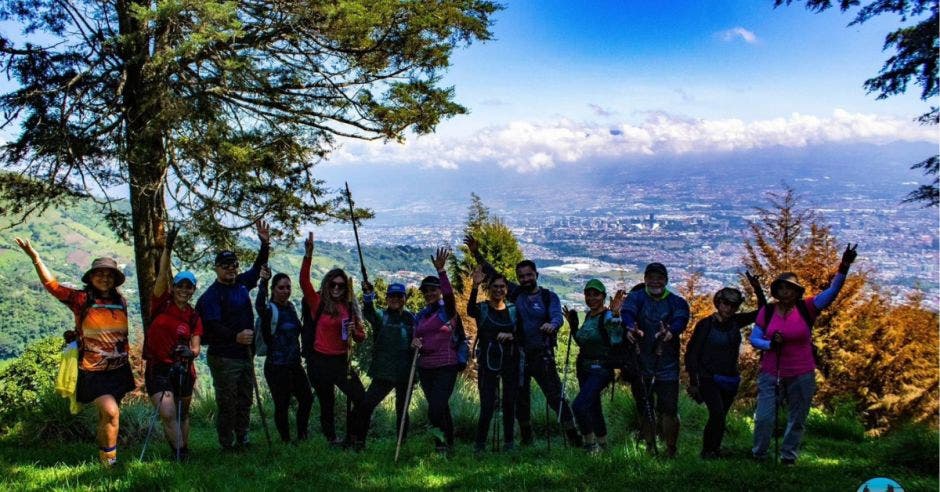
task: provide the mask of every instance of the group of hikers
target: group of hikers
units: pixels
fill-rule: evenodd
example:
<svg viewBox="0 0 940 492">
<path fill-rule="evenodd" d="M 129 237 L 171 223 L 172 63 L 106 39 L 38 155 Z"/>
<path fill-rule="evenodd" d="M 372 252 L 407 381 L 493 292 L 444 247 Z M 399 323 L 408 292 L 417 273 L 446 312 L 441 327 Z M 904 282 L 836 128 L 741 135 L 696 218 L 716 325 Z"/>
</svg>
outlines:
<svg viewBox="0 0 940 492">
<path fill-rule="evenodd" d="M 615 382 L 615 370 L 630 385 L 640 422 L 639 435 L 649 452 L 658 453 L 657 437 L 662 436 L 666 456 L 676 456 L 679 432 L 680 336 L 691 319 L 688 302 L 668 288 L 668 271 L 662 263 L 647 264 L 642 284 L 610 294 L 598 278 L 584 284 L 585 316 L 563 305 L 555 293 L 539 285 L 536 263 L 526 259 L 516 265 L 514 283 L 484 259 L 473 236 L 464 241 L 478 266 L 470 275 L 472 285 L 466 312 L 478 325 L 472 347 L 458 315 L 454 291 L 445 269 L 451 251 L 441 247 L 431 259 L 437 275 L 425 276 L 418 287 L 426 305 L 415 314 L 405 309 L 407 286 L 392 282 L 385 291 L 386 308 L 377 308 L 375 287 L 363 278 L 361 307 L 355 296 L 351 277 L 341 268 L 329 270 L 315 289 L 310 277 L 314 248 L 313 233 L 308 234 L 299 275 L 302 298 L 300 314 L 291 302 L 292 284 L 289 274 L 269 270 L 270 236 L 266 222 L 256 224 L 260 248 L 250 268 L 242 272 L 237 254 L 224 250 L 215 255 L 215 280 L 191 306 L 198 282 L 192 272 L 171 273 L 171 256 L 177 231 L 168 231 L 152 295 L 143 349 L 146 390 L 162 422 L 167 441 L 177 461 L 189 458 L 189 410 L 196 376 L 193 362 L 204 344 L 218 409 L 216 422 L 219 445 L 228 452 L 249 448 L 249 419 L 253 396 L 258 397 L 253 357 L 264 354 L 264 373 L 274 405 L 274 423 L 282 441 L 291 442 L 288 413 L 292 399 L 296 400 L 296 440 L 306 440 L 314 392 L 319 400 L 321 433 L 334 446 L 363 449 L 375 408 L 394 389 L 399 447 L 408 430 L 408 405 L 416 376 L 423 393 L 436 450 L 446 454 L 454 445 L 454 425 L 449 403 L 459 373 L 475 356 L 480 407 L 474 450 L 485 452 L 493 418 L 493 448 L 514 449 L 517 421 L 523 446 L 534 442 L 531 409 L 531 382 L 534 378 L 546 399 L 546 408 L 568 444 L 597 454 L 608 446 L 601 393 Z M 856 246 L 849 245 L 828 288 L 808 298 L 794 273 L 781 273 L 769 286 L 774 303 L 766 301 L 759 279 L 745 274 L 757 298 L 757 311 L 738 312 L 746 298 L 740 290 L 726 286 L 713 295 L 715 311 L 698 322 L 684 353 L 689 395 L 709 410 L 700 454 L 703 459 L 720 458 L 726 419 L 741 380 L 738 364 L 743 329 L 752 324 L 749 341 L 761 354 L 752 457 L 767 460 L 780 406 L 787 406 L 787 423 L 777 455 L 783 464 L 795 464 L 814 391 L 813 320 L 835 299 L 856 256 Z M 31 259 L 45 288 L 74 312 L 76 328 L 65 333 L 66 341 L 77 341 L 81 350 L 75 398 L 98 409 L 99 460 L 108 467 L 116 462 L 120 401 L 136 387 L 129 363 L 127 304 L 118 289 L 126 278 L 112 258 L 97 258 L 82 278 L 84 289 L 61 286 L 26 239 L 15 240 Z M 352 347 L 369 337 L 373 343 L 367 390 L 351 362 Z M 346 433 L 341 439 L 336 432 L 334 407 L 336 387 L 346 395 Z M 580 347 L 573 367 L 580 390 L 569 403 L 567 384 L 572 340 Z M 557 339 L 566 320 L 570 330 L 561 371 L 556 363 Z M 249 291 L 259 288 L 253 304 Z M 482 287 L 487 300 L 477 300 Z"/>
</svg>

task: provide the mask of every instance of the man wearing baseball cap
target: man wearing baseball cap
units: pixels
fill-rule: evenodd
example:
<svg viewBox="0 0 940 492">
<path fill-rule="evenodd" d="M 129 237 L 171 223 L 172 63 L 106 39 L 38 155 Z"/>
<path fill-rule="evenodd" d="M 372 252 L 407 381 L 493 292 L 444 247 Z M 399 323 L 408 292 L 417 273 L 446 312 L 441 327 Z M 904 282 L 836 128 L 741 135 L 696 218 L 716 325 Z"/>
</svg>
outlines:
<svg viewBox="0 0 940 492">
<path fill-rule="evenodd" d="M 259 221 L 256 227 L 261 246 L 251 268 L 239 274 L 238 256 L 233 252 L 227 250 L 217 253 L 215 260 L 216 281 L 200 296 L 196 307 L 204 326 L 203 344 L 208 344 L 207 360 L 213 380 L 218 410 L 216 420 L 219 443 L 223 450 L 239 450 L 248 447 L 248 430 L 253 393 L 252 368 L 254 314 L 249 292 L 257 286 L 262 266 L 267 263 L 269 254 L 269 229 L 265 221 Z"/>
<path fill-rule="evenodd" d="M 652 415 L 651 410 L 654 406 L 661 422 L 668 457 L 676 456 L 679 429 L 678 406 L 679 382 L 679 337 L 688 324 L 690 316 L 688 303 L 683 298 L 667 290 L 668 274 L 666 267 L 662 263 L 654 262 L 646 265 L 643 286 L 630 292 L 620 311 L 622 322 L 628 331 L 627 338 L 639 346 L 638 373 L 632 383 L 632 391 L 639 415 Z M 649 452 L 656 453 L 655 442 L 656 426 L 653 418 L 646 418 L 641 427 Z"/>
</svg>

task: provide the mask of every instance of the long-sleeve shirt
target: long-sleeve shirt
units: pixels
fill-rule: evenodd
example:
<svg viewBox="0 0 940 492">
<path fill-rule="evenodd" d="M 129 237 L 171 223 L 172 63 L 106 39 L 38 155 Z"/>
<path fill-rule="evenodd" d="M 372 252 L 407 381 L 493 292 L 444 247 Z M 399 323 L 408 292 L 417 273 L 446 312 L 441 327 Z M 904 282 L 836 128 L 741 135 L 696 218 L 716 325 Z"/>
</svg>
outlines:
<svg viewBox="0 0 940 492">
<path fill-rule="evenodd" d="M 631 292 L 622 305 L 620 315 L 624 327 L 629 330 L 640 329 L 645 334 L 639 342 L 641 368 L 644 375 L 650 377 L 655 373 L 656 379 L 663 381 L 674 381 L 679 379 L 679 336 L 687 326 L 690 316 L 688 303 L 681 297 L 667 290 L 656 298 L 643 289 Z M 659 339 L 655 336 L 659 331 L 662 323 L 674 335 L 671 341 L 662 343 L 661 355 L 656 355 Z"/>
<path fill-rule="evenodd" d="M 313 350 L 317 353 L 325 355 L 343 355 L 348 353 L 349 347 L 347 342 L 343 340 L 343 324 L 345 320 L 352 327 L 351 336 L 357 342 L 365 341 L 365 333 L 362 325 L 351 313 L 350 307 L 345 303 L 335 303 L 337 310 L 336 314 L 322 311 L 315 327 Z M 302 262 L 300 274 L 300 283 L 304 298 L 308 306 L 310 318 L 315 318 L 321 302 L 321 296 L 314 288 L 310 279 L 310 273 L 312 258 L 305 256 Z M 308 350 L 307 346 L 302 349 Z"/>
<path fill-rule="evenodd" d="M 225 284 L 215 280 L 197 300 L 196 308 L 202 320 L 204 333 L 201 343 L 209 345 L 208 355 L 237 359 L 247 359 L 250 355 L 248 345 L 236 343 L 237 334 L 245 330 L 254 330 L 254 314 L 249 292 L 257 286 L 262 265 L 267 263 L 269 255 L 269 245 L 263 242 L 251 268 L 237 276 L 233 284 Z"/>
<path fill-rule="evenodd" d="M 537 288 L 534 293 L 524 289 L 519 284 L 508 281 L 507 300 L 515 304 L 522 321 L 526 349 L 530 351 L 556 345 L 557 330 L 564 324 L 561 303 L 557 294 L 542 287 Z M 497 273 L 494 267 L 486 262 L 482 263 L 484 273 L 491 278 Z M 552 335 L 546 335 L 540 330 L 544 323 L 550 323 L 555 331 Z M 549 306 L 544 306 L 547 299 Z"/>
<path fill-rule="evenodd" d="M 793 377 L 812 372 L 816 369 L 812 351 L 812 326 L 805 321 L 796 306 L 784 314 L 778 305 L 774 310 L 768 326 L 764 327 L 766 306 L 758 312 L 754 328 L 749 338 L 751 344 L 754 348 L 765 351 L 761 360 L 761 372 L 775 375 L 778 368 L 777 353 L 771 350 L 771 340 L 776 333 L 780 333 L 784 340 L 779 353 L 779 368 L 781 377 Z M 805 298 L 797 302 L 803 302 L 812 319 L 835 300 L 844 284 L 845 274 L 837 273 L 829 287 L 815 297 Z"/>
<path fill-rule="evenodd" d="M 422 346 L 419 352 L 419 367 L 426 369 L 450 366 L 457 364 L 456 348 L 453 342 L 454 329 L 452 319 L 457 315 L 456 308 L 456 302 L 452 287 L 445 271 L 438 271 L 441 286 L 442 298 L 436 305 L 429 305 L 422 309 L 416 316 L 415 337 L 421 339 Z"/>
<path fill-rule="evenodd" d="M 410 346 L 414 330 L 415 316 L 411 313 L 405 310 L 396 311 L 379 309 L 374 306 L 374 293 L 363 295 L 363 315 L 372 327 L 373 347 L 372 362 L 369 368 L 369 376 L 375 379 L 397 382 L 407 381 L 409 375 L 412 352 Z"/>
<path fill-rule="evenodd" d="M 736 313 L 730 318 L 720 322 L 714 315 L 699 320 L 686 347 L 685 360 L 686 371 L 693 377 L 718 375 L 733 376 L 738 375 L 738 359 L 742 340 L 741 329 L 753 323 L 756 318 L 758 310 L 741 313 Z"/>
</svg>

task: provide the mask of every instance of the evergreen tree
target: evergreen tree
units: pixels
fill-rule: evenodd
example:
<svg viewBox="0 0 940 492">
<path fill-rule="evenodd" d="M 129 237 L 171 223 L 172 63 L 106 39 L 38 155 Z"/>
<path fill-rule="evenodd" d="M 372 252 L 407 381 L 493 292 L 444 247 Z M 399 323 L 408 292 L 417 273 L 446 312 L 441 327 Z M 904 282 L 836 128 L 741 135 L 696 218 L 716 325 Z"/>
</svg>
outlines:
<svg viewBox="0 0 940 492">
<path fill-rule="evenodd" d="M 883 50 L 894 49 L 894 54 L 886 60 L 878 76 L 870 78 L 863 83 L 868 93 L 876 93 L 879 100 L 906 92 L 908 83 L 912 82 L 921 87 L 920 100 L 930 103 L 928 111 L 916 119 L 923 125 L 937 125 L 940 121 L 940 108 L 935 105 L 940 89 L 938 82 L 938 61 L 940 46 L 938 42 L 940 4 L 935 0 L 906 0 L 896 1 L 874 0 L 861 7 L 849 26 L 863 24 L 883 14 L 893 14 L 900 17 L 901 23 L 916 18 L 916 23 L 899 27 L 886 35 Z M 920 186 L 908 194 L 905 202 L 920 202 L 927 206 L 939 206 L 940 197 L 940 153 L 913 165 L 911 169 L 921 169 L 928 178 L 932 176 L 932 182 Z M 837 3 L 842 12 L 861 6 L 860 0 L 805 0 L 806 8 L 816 12 L 826 11 Z M 793 4 L 795 0 L 774 0 L 774 7 Z"/>
<path fill-rule="evenodd" d="M 333 196 L 313 174 L 313 164 L 327 158 L 338 138 L 401 140 L 407 132 L 429 134 L 441 120 L 467 111 L 454 101 L 454 89 L 441 85 L 441 72 L 447 68 L 454 48 L 490 37 L 490 17 L 500 6 L 489 0 L 427 0 L 403 2 L 389 0 L 318 2 L 290 0 L 273 3 L 254 0 L 231 2 L 182 0 L 178 1 L 0 0 L 0 18 L 22 25 L 24 42 L 0 34 L 0 50 L 7 73 L 19 86 L 0 97 L 6 125 L 20 124 L 19 135 L 4 145 L 0 159 L 11 172 L 0 174 L 0 196 L 8 199 L 0 211 L 24 217 L 70 197 L 90 195 L 101 202 L 108 222 L 126 239 L 133 239 L 142 311 L 146 312 L 168 220 L 181 223 L 200 240 L 182 237 L 179 246 L 204 253 L 212 246 L 234 246 L 236 234 L 263 217 L 275 226 L 275 234 L 293 238 L 301 224 L 348 217 L 341 207 L 342 196 Z M 127 195 L 130 202 L 130 213 L 112 206 L 116 196 Z"/>
</svg>

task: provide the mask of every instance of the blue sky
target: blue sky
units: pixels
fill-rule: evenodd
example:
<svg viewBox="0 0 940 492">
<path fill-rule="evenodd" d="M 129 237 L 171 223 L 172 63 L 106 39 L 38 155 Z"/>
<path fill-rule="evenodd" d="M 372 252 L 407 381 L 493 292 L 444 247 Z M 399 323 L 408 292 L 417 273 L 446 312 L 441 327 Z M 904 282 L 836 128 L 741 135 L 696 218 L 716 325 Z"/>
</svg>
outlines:
<svg viewBox="0 0 940 492">
<path fill-rule="evenodd" d="M 926 104 L 918 99 L 919 87 L 911 86 L 907 94 L 879 101 L 862 88 L 863 81 L 877 74 L 888 54 L 881 51 L 885 34 L 899 25 L 899 17 L 884 15 L 860 26 L 846 27 L 855 14 L 831 11 L 816 15 L 799 5 L 774 9 L 771 1 L 554 1 L 505 2 L 506 9 L 495 15 L 494 40 L 457 51 L 445 79 L 472 113 L 443 122 L 435 135 L 410 140 L 405 145 L 347 143 L 333 155 L 332 164 L 396 164 L 451 168 L 487 162 L 524 172 L 595 160 L 694 152 L 730 152 L 782 145 L 796 147 L 829 143 L 937 142 L 937 127 L 921 128 L 911 120 L 926 110 Z"/>
</svg>

